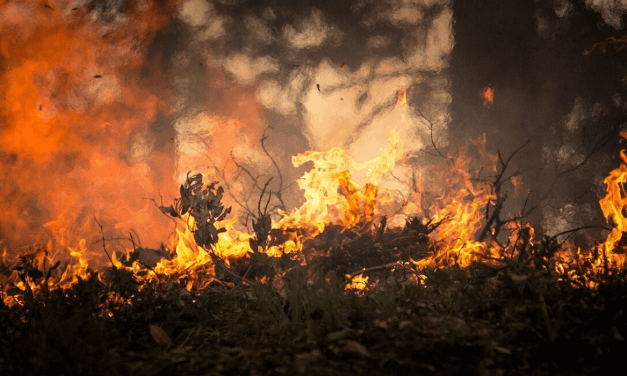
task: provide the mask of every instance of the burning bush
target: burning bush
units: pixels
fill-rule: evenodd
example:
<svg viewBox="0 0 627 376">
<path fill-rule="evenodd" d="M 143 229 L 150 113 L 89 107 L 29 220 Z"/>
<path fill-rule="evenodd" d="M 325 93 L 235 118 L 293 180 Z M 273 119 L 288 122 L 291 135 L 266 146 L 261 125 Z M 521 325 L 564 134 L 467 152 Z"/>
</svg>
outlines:
<svg viewBox="0 0 627 376">
<path fill-rule="evenodd" d="M 251 235 L 238 232 L 221 201 L 225 192 L 215 181 L 205 186 L 203 174 L 188 175 L 173 205 L 158 208 L 179 223 L 175 238 L 159 251 L 134 246 L 124 255 L 109 254 L 103 232 L 102 245 L 112 264 L 107 268 L 93 271 L 84 257 L 86 241 L 69 250 L 74 261 L 63 264 L 53 259 L 50 247 L 35 247 L 21 256 L 15 267 L 3 262 L 2 342 L 5 365 L 14 372 L 39 373 L 60 367 L 71 372 L 91 372 L 96 369 L 129 374 L 135 366 L 147 373 L 147 359 L 159 359 L 155 367 L 170 371 L 213 365 L 225 370 L 250 369 L 321 370 L 347 356 L 352 358 L 351 366 L 365 371 L 376 364 L 382 372 L 405 369 L 453 370 L 461 367 L 498 372 L 498 368 L 541 370 L 569 369 L 571 362 L 545 347 L 554 343 L 577 354 L 577 365 L 590 370 L 598 369 L 584 351 L 609 360 L 623 347 L 626 328 L 621 318 L 627 290 L 622 239 L 624 163 L 607 178 L 608 195 L 600 201 L 605 215 L 616 224 L 608 239 L 588 251 L 572 249 L 563 238 L 567 233 L 537 239 L 532 228 L 518 217 L 501 219 L 501 187 L 507 163 L 489 179 L 479 176 L 486 169 L 471 169 L 469 158 L 449 155 L 444 177 L 453 196 L 440 196 L 429 208 L 430 217 L 412 214 L 401 227 L 391 225 L 395 213 L 383 214 L 377 195 L 387 189 L 374 183 L 383 173 L 372 163 L 367 184 L 354 182 L 337 150 L 326 154 L 309 154 L 315 169 L 300 180 L 309 200 L 299 209 L 273 220 L 267 210 L 270 194 L 262 211 L 267 185 L 262 189 Z M 195 366 L 192 361 L 208 346 L 216 353 Z M 440 357 L 455 348 L 469 355 L 450 360 Z M 480 232 L 492 235 L 489 244 L 474 239 Z M 284 353 L 263 350 L 278 343 Z M 146 254 L 159 255 L 154 263 L 148 263 Z M 497 234 L 508 230 L 505 243 Z M 325 194 L 314 193 L 314 187 L 323 187 Z"/>
</svg>

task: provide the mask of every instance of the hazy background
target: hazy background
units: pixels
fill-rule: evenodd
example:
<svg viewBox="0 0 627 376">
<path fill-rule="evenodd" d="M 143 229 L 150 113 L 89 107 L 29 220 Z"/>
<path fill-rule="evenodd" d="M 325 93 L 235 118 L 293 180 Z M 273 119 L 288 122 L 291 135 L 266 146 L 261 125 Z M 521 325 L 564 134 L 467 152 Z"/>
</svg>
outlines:
<svg viewBox="0 0 627 376">
<path fill-rule="evenodd" d="M 49 230 L 72 227 L 75 234 L 94 230 L 93 216 L 97 215 L 113 235 L 134 228 L 149 247 L 163 241 L 170 222 L 159 216 L 149 198 L 171 200 L 188 171 L 209 171 L 231 183 L 228 190 L 245 205 L 257 201 L 251 175 L 263 183 L 277 172 L 266 152 L 275 159 L 284 176 L 282 201 L 289 209 L 302 201 L 293 182 L 307 167 L 293 168 L 290 157 L 308 150 L 323 151 L 342 146 L 359 162 L 378 156 L 392 128 L 396 128 L 415 166 L 433 161 L 431 137 L 441 151 L 450 151 L 485 133 L 489 150 L 507 156 L 529 140 L 509 167 L 522 169 L 524 185 L 533 191 L 530 201 L 538 207 L 532 220 L 554 233 L 586 223 L 602 223 L 597 201 L 603 194 L 602 178 L 617 164 L 618 131 L 625 127 L 626 54 L 609 46 L 605 54 L 597 48 L 588 55 L 583 53 L 609 36 L 622 37 L 627 3 L 583 0 L 457 1 L 418 0 L 296 1 L 191 0 L 183 1 L 0 1 L 0 190 L 4 212 L 0 225 L 0 236 L 13 245 L 45 240 Z M 515 211 L 527 195 L 511 192 L 509 209 Z M 489 85 L 494 91 L 494 103 L 485 104 L 480 91 Z M 400 91 L 406 90 L 408 105 L 397 105 Z M 275 178 L 269 188 L 278 190 L 280 182 Z"/>
</svg>

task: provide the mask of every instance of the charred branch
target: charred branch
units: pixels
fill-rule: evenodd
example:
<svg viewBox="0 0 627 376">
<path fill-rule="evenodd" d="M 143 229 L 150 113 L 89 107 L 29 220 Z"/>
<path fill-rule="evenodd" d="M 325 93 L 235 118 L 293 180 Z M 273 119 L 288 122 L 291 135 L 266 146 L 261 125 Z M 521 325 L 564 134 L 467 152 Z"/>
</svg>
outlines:
<svg viewBox="0 0 627 376">
<path fill-rule="evenodd" d="M 96 217 L 94 215 L 94 220 L 97 224 L 99 227 L 101 232 L 102 246 L 104 251 L 112 266 L 115 267 L 115 266 L 110 255 L 109 254 L 106 248 L 106 244 L 105 239 L 103 227 L 98 221 Z"/>
<path fill-rule="evenodd" d="M 426 116 L 424 115 L 420 109 L 416 109 L 416 110 L 420 117 L 422 117 L 427 123 L 429 127 L 431 145 L 436 152 L 436 154 L 431 153 L 427 153 L 434 156 L 438 156 L 448 160 L 448 157 L 441 152 L 439 148 L 436 145 L 434 138 L 434 125 L 432 121 Z"/>
<path fill-rule="evenodd" d="M 516 154 L 518 153 L 529 144 L 531 140 L 528 140 L 515 150 L 504 160 L 500 152 L 498 152 L 499 168 L 499 172 L 494 176 L 492 181 L 489 181 L 491 198 L 486 205 L 485 212 L 486 223 L 477 239 L 482 242 L 490 232 L 493 238 L 497 238 L 503 226 L 508 223 L 518 219 L 509 218 L 505 220 L 501 218 L 501 213 L 504 204 L 507 198 L 507 194 L 502 194 L 502 187 L 504 183 L 508 181 L 513 177 L 519 174 L 519 170 L 514 172 L 508 176 L 505 175 L 510 163 Z M 520 219 L 524 218 L 524 207 Z"/>
</svg>

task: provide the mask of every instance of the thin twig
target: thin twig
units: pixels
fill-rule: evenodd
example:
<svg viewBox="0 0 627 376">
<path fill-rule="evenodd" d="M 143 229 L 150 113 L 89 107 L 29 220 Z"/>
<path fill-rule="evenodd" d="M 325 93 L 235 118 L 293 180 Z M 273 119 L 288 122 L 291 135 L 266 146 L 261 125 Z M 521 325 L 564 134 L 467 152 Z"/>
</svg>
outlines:
<svg viewBox="0 0 627 376">
<path fill-rule="evenodd" d="M 416 110 L 421 117 L 426 120 L 429 125 L 430 131 L 430 137 L 431 143 L 434 149 L 438 154 L 441 158 L 449 159 L 449 157 L 445 156 L 439 149 L 436 145 L 434 140 L 433 133 L 434 125 L 431 120 L 424 115 L 420 109 L 416 109 Z"/>
<path fill-rule="evenodd" d="M 406 236 L 394 238 L 388 241 L 388 243 L 394 243 L 399 241 L 410 240 L 410 239 L 421 240 L 428 239 L 427 235 L 422 234 L 424 235 L 423 237 L 417 236 Z"/>
<path fill-rule="evenodd" d="M 494 261 L 505 262 L 507 261 L 505 259 L 497 258 L 481 254 L 473 251 L 473 252 L 470 253 L 472 254 L 482 258 Z"/>
<path fill-rule="evenodd" d="M 129 231 L 129 234 L 130 238 L 133 248 L 134 251 L 137 251 L 137 248 L 131 231 Z"/>
<path fill-rule="evenodd" d="M 495 201 L 491 200 L 487 201 L 485 213 L 486 223 L 481 232 L 477 240 L 483 241 L 492 228 L 494 229 L 493 236 L 494 238 L 498 237 L 501 229 L 508 221 L 501 220 L 501 213 L 504 204 L 507 198 L 507 194 L 502 195 L 501 193 L 502 185 L 512 177 L 517 175 L 517 171 L 505 179 L 503 178 L 513 157 L 529 144 L 531 140 L 528 140 L 511 153 L 506 160 L 503 160 L 501 153 L 497 151 L 499 163 L 500 163 L 500 172 L 493 177 L 494 181 L 490 182 L 492 188 L 490 193 L 494 195 Z M 490 216 L 490 207 L 494 208 Z"/>
<path fill-rule="evenodd" d="M 260 141 L 262 148 L 264 152 L 268 157 L 271 161 L 277 171 L 279 178 L 279 186 L 275 194 L 275 195 L 281 204 L 281 208 L 286 211 L 286 207 L 283 201 L 282 197 L 283 185 L 284 181 L 282 173 L 277 163 L 267 150 L 265 145 L 265 141 L 268 136 L 265 136 L 265 129 L 264 134 Z M 270 127 L 266 127 L 268 128 L 273 129 Z"/>
<path fill-rule="evenodd" d="M 393 262 L 395 263 L 391 263 L 379 266 L 369 268 L 365 268 L 359 271 L 357 271 L 351 274 L 348 278 L 350 284 L 350 280 L 357 275 L 369 272 L 378 270 L 391 268 L 397 266 L 401 266 L 404 264 L 397 262 Z"/>
<path fill-rule="evenodd" d="M 161 206 L 157 204 L 156 200 L 154 198 L 144 197 L 143 199 L 149 200 L 153 202 L 155 206 L 159 209 L 159 212 L 174 223 L 177 224 L 176 220 L 170 216 L 165 213 L 162 212 L 160 208 L 164 206 L 162 196 L 161 198 L 162 204 Z"/>
<path fill-rule="evenodd" d="M 261 194 L 258 201 L 258 214 L 259 216 L 266 215 L 267 213 L 267 209 L 271 196 L 271 192 L 268 192 L 268 200 L 266 204 L 263 213 L 260 208 L 262 199 L 270 182 L 274 179 L 271 176 L 268 181 L 264 184 L 264 186 L 261 191 Z"/>
<path fill-rule="evenodd" d="M 556 239 L 560 236 L 567 234 L 569 234 L 560 244 L 560 246 L 566 242 L 570 237 L 572 234 L 578 231 L 589 229 L 600 229 L 610 231 L 612 231 L 612 229 L 608 227 L 604 226 L 581 226 L 579 227 L 561 232 L 552 236 L 551 239 Z"/>
<path fill-rule="evenodd" d="M 247 283 L 251 286 L 257 284 L 253 281 L 245 277 L 239 275 L 230 269 L 223 260 L 219 257 L 212 251 L 208 252 L 210 256 L 214 262 L 214 264 L 218 265 L 218 264 L 230 275 L 238 279 Z"/>
<path fill-rule="evenodd" d="M 225 190 L 228 195 L 232 198 L 234 202 L 238 205 L 249 215 L 256 217 L 253 211 L 246 205 L 241 202 L 238 197 L 233 194 L 232 189 L 227 179 L 226 180 L 226 175 L 224 169 L 220 170 L 217 165 L 211 158 L 207 156 L 207 158 L 211 164 L 212 164 L 223 183 L 226 188 Z M 235 161 L 231 155 L 233 161 L 235 165 L 239 167 L 236 161 Z M 247 170 L 243 169 L 242 170 L 248 173 Z M 255 180 L 252 181 L 256 184 Z"/>
<path fill-rule="evenodd" d="M 102 241 L 103 249 L 108 258 L 113 266 L 115 266 L 113 262 L 111 257 L 106 249 L 106 246 L 104 234 L 103 227 L 98 221 L 95 215 L 94 214 L 94 219 L 100 228 L 102 236 Z"/>
</svg>

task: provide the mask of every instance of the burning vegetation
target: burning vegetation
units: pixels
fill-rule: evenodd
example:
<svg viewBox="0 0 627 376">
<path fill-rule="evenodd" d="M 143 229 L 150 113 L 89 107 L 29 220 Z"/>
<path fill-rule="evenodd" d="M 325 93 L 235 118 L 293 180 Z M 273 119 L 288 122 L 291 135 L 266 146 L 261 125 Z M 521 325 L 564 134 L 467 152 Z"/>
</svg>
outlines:
<svg viewBox="0 0 627 376">
<path fill-rule="evenodd" d="M 588 352 L 596 352 L 598 359 L 612 357 L 616 348 L 623 348 L 625 287 L 625 195 L 623 186 L 627 178 L 627 155 L 621 151 L 623 163 L 606 177 L 607 194 L 599 204 L 612 229 L 606 239 L 590 249 L 578 249 L 568 242 L 570 232 L 537 238 L 534 230 L 525 220 L 525 207 L 516 215 L 503 218 L 503 188 L 518 172 L 508 173 L 508 161 L 485 152 L 485 138 L 473 142 L 469 147 L 412 177 L 416 188 L 400 202 L 398 194 L 377 183 L 397 165 L 404 163 L 401 142 L 393 130 L 389 144 L 377 159 L 359 165 L 337 148 L 325 153 L 306 153 L 293 158 L 294 165 L 313 161 L 313 166 L 298 182 L 307 200 L 293 211 L 267 211 L 272 198 L 267 183 L 261 191 L 251 232 L 238 231 L 235 217 L 223 203 L 225 189 L 216 181 L 207 184 L 208 174 L 188 174 L 175 201 L 157 208 L 176 222 L 176 233 L 158 250 L 142 248 L 129 237 L 133 247 L 122 253 L 109 251 L 103 229 L 100 247 L 110 263 L 109 267 L 90 268 L 85 239 L 69 249 L 69 259 L 59 260 L 50 244 L 32 247 L 13 265 L 4 254 L 2 292 L 3 346 L 32 354 L 21 363 L 2 358 L 10 370 L 41 371 L 71 358 L 59 353 L 56 346 L 73 348 L 77 369 L 88 372 L 105 363 L 108 370 L 148 372 L 147 360 L 158 359 L 159 369 L 170 372 L 211 367 L 225 371 L 293 369 L 303 373 L 327 370 L 332 365 L 365 371 L 376 364 L 381 373 L 406 368 L 442 372 L 469 366 L 493 374 L 505 369 L 534 372 L 570 369 L 567 361 L 545 347 L 558 345 L 578 355 L 576 366 L 591 370 L 599 368 Z M 73 347 L 79 335 L 97 343 L 88 349 Z M 439 355 L 455 349 L 456 358 L 441 359 Z M 270 348 L 281 343 L 295 347 L 290 350 Z M 426 187 L 442 187 L 440 192 L 428 192 Z M 352 179 L 364 169 L 362 182 Z M 346 356 L 352 359 L 350 363 L 337 363 Z M 580 341 L 592 335 L 597 342 Z M 208 357 L 194 365 L 196 357 Z"/>
<path fill-rule="evenodd" d="M 224 126 L 213 133 L 219 139 L 207 153 L 226 160 L 229 154 L 236 167 L 218 168 L 224 161 L 215 159 L 212 170 L 187 172 L 174 201 L 164 203 L 159 193 L 175 184 L 164 177 L 174 170 L 175 143 L 180 141 L 174 129 L 154 137 L 148 125 L 179 111 L 171 99 L 165 71 L 140 59 L 141 47 L 166 25 L 179 2 L 165 1 L 150 9 L 141 2 L 128 2 L 131 29 L 88 22 L 98 4 L 66 9 L 39 3 L 29 24 L 13 3 L 0 0 L 0 12 L 11 15 L 0 26 L 0 51 L 3 61 L 0 146 L 1 202 L 8 215 L 0 219 L 0 232 L 10 240 L 34 237 L 21 249 L 7 240 L 0 262 L 0 369 L 11 374 L 99 374 L 144 375 L 192 373 L 239 374 L 410 374 L 421 373 L 536 374 L 616 372 L 625 349 L 627 286 L 627 152 L 621 151 L 622 163 L 605 178 L 606 195 L 598 202 L 609 227 L 600 228 L 608 233 L 586 249 L 577 246 L 570 237 L 593 226 L 539 236 L 528 218 L 540 207 L 530 203 L 521 172 L 511 166 L 522 148 L 507 157 L 488 153 L 486 136 L 470 141 L 466 147 L 449 153 L 437 148 L 429 120 L 431 158 L 421 162 L 404 148 L 401 136 L 390 123 L 389 141 L 376 158 L 359 163 L 343 148 L 301 153 L 292 158 L 293 165 L 307 170 L 296 182 L 304 199 L 297 205 L 285 205 L 284 174 L 266 148 L 266 137 L 249 88 L 229 82 L 226 74 L 216 74 L 211 86 L 225 89 L 224 111 L 234 116 L 209 119 Z M 260 148 L 277 169 L 266 181 L 233 160 L 232 148 Z M 255 193 L 252 210 L 233 182 L 237 174 L 248 174 Z M 388 105 L 392 109 L 407 108 L 408 92 L 403 86 Z M 480 92 L 486 108 L 494 102 L 494 89 L 489 85 Z M 522 204 L 513 213 L 505 209 L 515 195 Z M 160 247 L 146 247 L 141 238 L 162 241 Z M 312 90 L 322 95 L 327 87 L 312 83 Z M 128 237 L 110 236 L 129 227 Z M 32 26 L 16 34 L 15 25 Z"/>
</svg>

